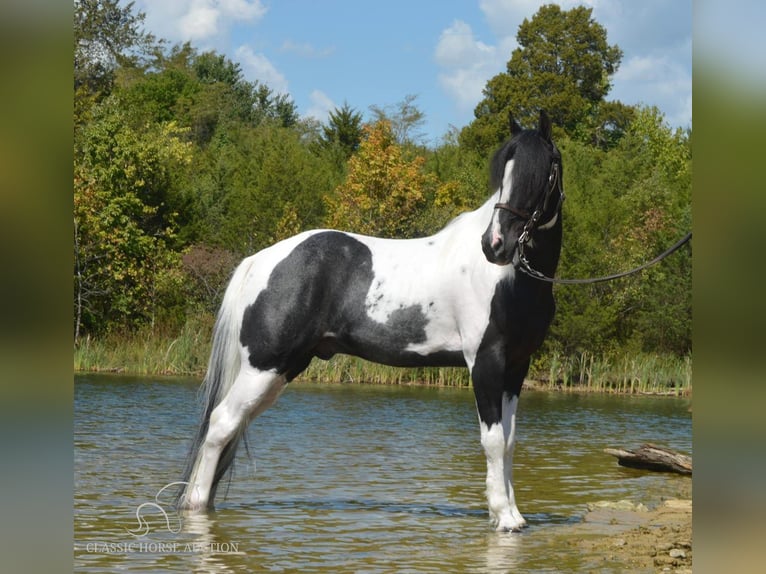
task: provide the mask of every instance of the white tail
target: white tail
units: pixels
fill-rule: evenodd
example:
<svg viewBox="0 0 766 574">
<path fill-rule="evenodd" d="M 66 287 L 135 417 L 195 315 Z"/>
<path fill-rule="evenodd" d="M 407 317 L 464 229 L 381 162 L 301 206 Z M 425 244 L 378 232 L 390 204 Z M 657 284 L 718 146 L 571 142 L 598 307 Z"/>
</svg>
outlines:
<svg viewBox="0 0 766 574">
<path fill-rule="evenodd" d="M 250 264 L 246 259 L 236 269 L 227 287 L 214 327 L 212 346 L 208 367 L 200 392 L 203 400 L 202 416 L 196 437 L 189 452 L 187 463 L 182 479 L 187 485 L 179 494 L 178 500 L 183 507 L 190 503 L 189 481 L 197 472 L 200 461 L 200 451 L 208 432 L 211 414 L 233 386 L 241 367 L 241 354 L 239 336 L 242 321 L 241 292 Z M 231 465 L 244 428 L 226 446 L 219 459 L 216 470 L 216 484 Z"/>
</svg>

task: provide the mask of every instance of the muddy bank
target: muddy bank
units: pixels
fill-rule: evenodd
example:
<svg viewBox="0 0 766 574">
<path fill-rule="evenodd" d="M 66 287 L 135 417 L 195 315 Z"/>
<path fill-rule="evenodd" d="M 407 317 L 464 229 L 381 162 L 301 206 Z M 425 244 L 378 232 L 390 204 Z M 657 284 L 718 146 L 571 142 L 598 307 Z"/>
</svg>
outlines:
<svg viewBox="0 0 766 574">
<path fill-rule="evenodd" d="M 639 506 L 628 509 L 618 505 L 592 506 L 580 526 L 585 530 L 591 529 L 593 533 L 573 542 L 587 554 L 600 557 L 602 565 L 608 568 L 624 568 L 631 571 L 659 572 L 666 571 L 680 574 L 692 571 L 692 501 L 688 499 L 671 499 L 663 502 L 651 511 Z"/>
<path fill-rule="evenodd" d="M 664 500 L 653 508 L 627 501 L 609 501 L 590 503 L 582 521 L 576 524 L 556 527 L 550 542 L 553 553 L 562 556 L 562 564 L 570 563 L 568 556 L 577 555 L 577 570 L 584 572 L 672 572 L 678 574 L 686 574 L 692 572 L 692 503 L 689 491 L 689 497 Z"/>
</svg>

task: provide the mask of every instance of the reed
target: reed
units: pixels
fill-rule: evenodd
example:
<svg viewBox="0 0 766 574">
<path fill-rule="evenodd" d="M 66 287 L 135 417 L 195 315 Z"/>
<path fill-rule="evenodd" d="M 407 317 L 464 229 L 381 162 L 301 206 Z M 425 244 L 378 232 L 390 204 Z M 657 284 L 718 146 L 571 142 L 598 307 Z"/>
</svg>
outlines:
<svg viewBox="0 0 766 574">
<path fill-rule="evenodd" d="M 300 380 L 321 383 L 363 383 L 403 385 L 420 384 L 420 385 L 464 387 L 470 386 L 470 379 L 465 368 L 399 368 L 368 362 L 358 358 L 346 355 L 337 355 L 328 361 L 313 361 L 305 372 L 300 375 Z"/>
<path fill-rule="evenodd" d="M 205 371 L 210 350 L 210 336 L 212 325 L 206 317 L 197 317 L 186 322 L 178 333 L 170 335 L 162 331 L 146 328 L 131 333 L 111 333 L 98 338 L 85 337 L 74 348 L 74 371 L 107 372 L 122 372 L 140 375 L 162 374 L 167 375 L 202 375 Z"/>
<path fill-rule="evenodd" d="M 587 352 L 571 355 L 554 353 L 536 358 L 528 377 L 536 388 L 582 392 L 689 395 L 692 387 L 692 364 L 690 355 L 682 357 L 644 353 L 613 353 L 600 356 Z M 74 348 L 74 371 L 79 372 L 93 371 L 129 373 L 139 375 L 182 375 L 203 376 L 207 365 L 213 322 L 213 316 L 201 315 L 190 318 L 177 332 L 147 328 L 135 332 L 110 334 L 97 338 L 85 338 Z M 321 383 L 358 383 L 471 387 L 470 378 L 466 368 L 398 368 L 372 363 L 346 355 L 337 355 L 328 361 L 314 360 L 299 380 Z"/>
<path fill-rule="evenodd" d="M 575 391 L 585 391 L 609 393 L 687 395 L 691 393 L 692 385 L 692 363 L 690 354 L 683 357 L 645 353 L 613 353 L 598 357 L 591 353 L 584 352 L 573 356 L 564 356 L 559 353 L 553 353 L 543 364 L 547 363 L 548 369 L 540 368 L 541 361 L 536 362 L 536 369 L 530 373 L 530 378 L 534 379 L 536 387 Z"/>
</svg>

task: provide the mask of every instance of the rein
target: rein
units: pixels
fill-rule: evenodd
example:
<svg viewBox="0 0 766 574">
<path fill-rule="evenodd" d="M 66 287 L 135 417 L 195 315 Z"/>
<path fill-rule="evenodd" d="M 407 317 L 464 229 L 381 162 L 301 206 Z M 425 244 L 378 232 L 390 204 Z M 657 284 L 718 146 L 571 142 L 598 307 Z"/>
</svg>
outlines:
<svg viewBox="0 0 766 574">
<path fill-rule="evenodd" d="M 554 161 L 552 165 L 549 180 L 550 185 L 541 203 L 531 215 L 525 210 L 514 207 L 507 203 L 496 203 L 494 208 L 505 210 L 526 221 L 525 225 L 517 241 L 519 259 L 516 267 L 530 277 L 545 282 L 563 284 L 590 284 L 609 281 L 632 275 L 642 271 L 658 263 L 679 249 L 692 239 L 692 231 L 688 233 L 665 251 L 653 259 L 631 270 L 593 278 L 567 279 L 550 277 L 532 268 L 524 252 L 524 248 L 531 238 L 531 233 L 537 229 L 543 229 L 555 221 L 565 197 L 564 193 L 560 186 L 559 175 L 559 164 Z M 556 214 L 549 224 L 538 228 L 538 221 L 547 208 L 551 195 L 555 188 L 559 190 L 559 199 Z"/>
<path fill-rule="evenodd" d="M 519 242 L 519 262 L 517 267 L 526 274 L 531 277 L 538 280 L 551 283 L 568 284 L 589 284 L 609 281 L 632 275 L 641 271 L 658 263 L 679 249 L 691 240 L 692 232 L 688 232 L 686 235 L 665 251 L 650 261 L 630 270 L 601 277 L 580 279 L 565 279 L 549 277 L 531 267 L 526 257 L 523 252 L 523 243 Z"/>
</svg>

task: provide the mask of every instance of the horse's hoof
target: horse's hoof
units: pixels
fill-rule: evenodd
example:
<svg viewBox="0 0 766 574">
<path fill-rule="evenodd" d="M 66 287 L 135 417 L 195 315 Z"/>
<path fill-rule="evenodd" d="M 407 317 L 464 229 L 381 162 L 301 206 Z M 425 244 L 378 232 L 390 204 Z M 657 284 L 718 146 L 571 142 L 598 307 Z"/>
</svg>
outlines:
<svg viewBox="0 0 766 574">
<path fill-rule="evenodd" d="M 522 521 L 509 524 L 499 524 L 496 529 L 496 531 L 501 532 L 520 532 L 528 526 L 526 521 L 524 520 Z"/>
</svg>

